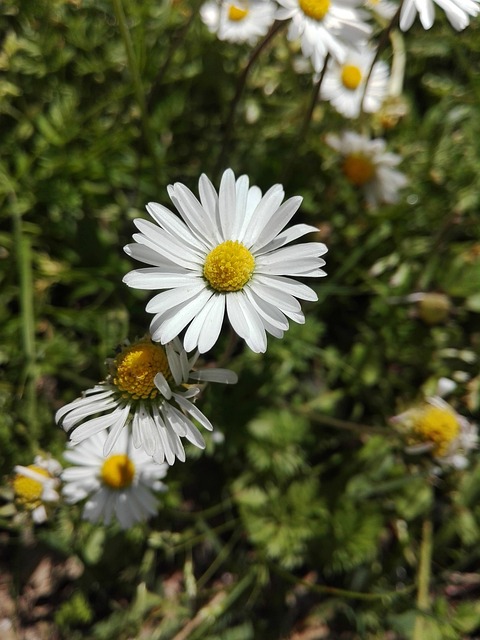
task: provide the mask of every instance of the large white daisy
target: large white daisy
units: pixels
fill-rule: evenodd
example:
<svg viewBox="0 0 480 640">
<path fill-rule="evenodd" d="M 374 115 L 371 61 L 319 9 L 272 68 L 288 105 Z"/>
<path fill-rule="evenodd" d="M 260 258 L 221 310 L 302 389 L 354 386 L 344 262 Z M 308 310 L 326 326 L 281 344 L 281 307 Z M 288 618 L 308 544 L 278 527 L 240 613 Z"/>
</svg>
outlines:
<svg viewBox="0 0 480 640">
<path fill-rule="evenodd" d="M 198 355 L 198 351 L 189 359 L 179 340 L 175 339 L 163 347 L 146 338 L 125 347 L 109 364 L 110 372 L 107 379 L 85 392 L 83 396 L 61 408 L 56 414 L 55 419 L 71 436 L 72 443 L 78 443 L 96 434 L 109 429 L 104 445 L 104 455 L 109 455 L 122 433 L 132 431 L 133 443 L 136 448 L 141 448 L 157 462 L 173 464 L 176 458 L 185 462 L 185 452 L 182 442 L 183 437 L 199 448 L 204 448 L 205 444 L 202 436 L 192 419 L 208 430 L 213 428 L 209 420 L 191 401 L 200 391 L 199 382 L 209 381 L 230 384 L 238 382 L 235 372 L 223 369 L 192 370 Z"/>
<path fill-rule="evenodd" d="M 250 44 L 255 44 L 259 37 L 265 35 L 275 19 L 276 5 L 268 0 L 246 0 L 224 1 L 218 2 L 212 0 L 203 4 L 200 10 L 200 16 L 210 32 L 215 33 L 220 40 L 238 43 L 248 42 Z"/>
<path fill-rule="evenodd" d="M 347 47 L 365 44 L 372 32 L 371 26 L 362 20 L 369 17 L 366 12 L 359 9 L 363 4 L 363 0 L 277 0 L 280 6 L 275 17 L 280 20 L 291 20 L 287 36 L 289 40 L 300 40 L 302 49 L 303 55 L 311 60 L 315 70 L 320 73 L 324 65 L 328 53 L 340 62 L 344 59 Z"/>
<path fill-rule="evenodd" d="M 339 136 L 330 133 L 326 137 L 327 144 L 342 155 L 342 170 L 347 179 L 354 185 L 363 189 L 367 203 L 373 208 L 382 203 L 395 203 L 398 199 L 398 191 L 408 183 L 406 176 L 395 168 L 401 161 L 401 157 L 386 150 L 386 141 L 380 138 L 371 139 L 367 136 L 350 131 L 346 131 Z"/>
<path fill-rule="evenodd" d="M 62 493 L 67 503 L 72 504 L 87 499 L 83 512 L 83 518 L 94 523 L 102 523 L 109 525 L 115 518 L 123 529 L 129 528 L 137 522 L 144 521 L 158 512 L 158 502 L 154 492 L 165 491 L 166 487 L 161 481 L 169 467 L 165 464 L 157 464 L 143 451 L 134 447 L 128 431 L 124 430 L 119 436 L 111 452 L 105 456 L 104 451 L 108 436 L 106 431 L 99 432 L 77 445 L 69 444 L 64 455 L 65 460 L 73 465 L 64 470 L 61 477 L 63 484 Z"/>
<path fill-rule="evenodd" d="M 344 61 L 340 63 L 330 58 L 320 90 L 320 98 L 329 101 L 338 112 L 348 118 L 357 118 L 361 112 L 374 113 L 380 109 L 388 91 L 389 73 L 388 65 L 384 61 L 379 61 L 374 64 L 375 52 L 365 47 L 358 51 L 349 49 Z"/>
<path fill-rule="evenodd" d="M 248 177 L 244 175 L 236 180 L 233 171 L 228 168 L 223 174 L 218 195 L 209 179 L 203 174 L 199 181 L 200 203 L 189 189 L 179 183 L 169 187 L 168 192 L 182 219 L 160 204 L 150 203 L 146 208 L 157 224 L 137 218 L 135 223 L 140 232 L 132 237 L 136 242 L 125 247 L 125 251 L 133 258 L 154 266 L 129 272 L 123 279 L 129 286 L 141 289 L 166 289 L 148 303 L 146 310 L 156 314 L 151 323 L 152 338 L 164 344 L 176 336 L 188 325 L 184 339 L 184 347 L 188 352 L 198 347 L 200 352 L 206 352 L 216 343 L 226 314 L 234 330 L 254 352 L 265 352 L 267 344 L 266 332 L 280 338 L 289 326 L 288 318 L 302 324 L 305 320 L 297 298 L 315 302 L 317 296 L 314 290 L 287 276 L 318 277 L 326 275 L 321 268 L 325 263 L 321 257 L 327 250 L 324 244 L 314 242 L 285 246 L 317 228 L 303 223 L 283 230 L 301 204 L 301 197 L 293 197 L 282 203 L 284 192 L 281 185 L 274 185 L 263 196 L 258 186 L 249 187 Z"/>
<path fill-rule="evenodd" d="M 435 4 L 445 11 L 448 20 L 457 31 L 461 31 L 469 25 L 470 17 L 474 17 L 478 15 L 480 11 L 480 0 L 404 0 L 402 4 L 399 23 L 401 30 L 406 31 L 411 27 L 418 12 L 422 26 L 427 30 L 431 28 L 434 22 L 435 16 Z"/>
</svg>

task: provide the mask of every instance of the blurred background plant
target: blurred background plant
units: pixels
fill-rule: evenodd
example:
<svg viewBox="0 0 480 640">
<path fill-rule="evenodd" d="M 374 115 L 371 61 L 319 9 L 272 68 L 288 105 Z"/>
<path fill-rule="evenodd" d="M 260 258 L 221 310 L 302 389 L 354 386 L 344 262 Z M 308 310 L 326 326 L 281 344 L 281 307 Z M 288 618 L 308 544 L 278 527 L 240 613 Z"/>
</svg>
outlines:
<svg viewBox="0 0 480 640">
<path fill-rule="evenodd" d="M 200 2 L 55 0 L 3 1 L 0 8 L 0 201 L 1 221 L 0 468 L 4 479 L 0 509 L 1 572 L 0 627 L 13 638 L 182 639 L 449 639 L 476 638 L 480 632 L 479 522 L 480 466 L 475 451 L 467 469 L 434 474 L 428 458 L 408 455 L 387 420 L 433 392 L 441 375 L 458 382 L 451 402 L 466 418 L 479 420 L 480 206 L 480 25 L 478 18 L 459 34 L 439 15 L 431 32 L 416 24 L 405 35 L 395 31 L 391 41 L 407 51 L 404 91 L 376 114 L 361 117 L 355 128 L 386 138 L 389 148 L 400 155 L 409 183 L 396 204 L 367 209 L 362 192 L 347 181 L 325 135 L 351 128 L 327 103 L 311 101 L 316 89 L 296 43 L 287 41 L 282 23 L 242 79 L 252 48 L 217 40 L 199 19 Z M 191 449 L 186 463 L 171 467 L 158 517 L 126 532 L 81 522 L 81 508 L 59 505 L 46 523 L 36 527 L 16 510 L 11 476 L 15 464 L 28 465 L 40 451 L 60 459 L 67 439 L 53 421 L 54 411 L 105 376 L 104 362 L 122 340 L 145 334 L 145 294 L 125 287 L 121 278 L 133 266 L 121 250 L 148 200 L 169 204 L 165 186 L 179 180 L 194 190 L 202 171 L 216 182 L 227 165 L 264 189 L 282 181 L 288 194 L 305 198 L 298 218 L 318 227 L 318 239 L 328 244 L 327 277 L 314 286 L 320 302 L 306 305 L 306 325 L 293 325 L 282 340 L 270 339 L 266 355 L 238 348 L 231 353 L 227 336 L 204 361 L 220 361 L 240 374 L 239 384 L 220 393 L 206 387 L 201 408 L 216 427 L 204 453 Z M 393 53 L 389 44 L 381 54 L 388 61 Z"/>
</svg>

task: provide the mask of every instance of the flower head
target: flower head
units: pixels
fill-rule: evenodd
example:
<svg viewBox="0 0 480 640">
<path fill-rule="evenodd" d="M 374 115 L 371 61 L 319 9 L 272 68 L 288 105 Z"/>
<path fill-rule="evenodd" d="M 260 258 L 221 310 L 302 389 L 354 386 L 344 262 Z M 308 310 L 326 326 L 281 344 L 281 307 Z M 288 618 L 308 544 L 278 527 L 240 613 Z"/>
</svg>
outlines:
<svg viewBox="0 0 480 640">
<path fill-rule="evenodd" d="M 269 0 L 254 0 L 250 1 L 244 0 L 227 1 L 219 3 L 214 0 L 210 0 L 201 6 L 200 15 L 203 21 L 210 31 L 216 34 L 220 40 L 238 43 L 248 42 L 250 44 L 255 44 L 259 37 L 265 35 L 275 19 L 275 4 Z"/>
<path fill-rule="evenodd" d="M 293 197 L 282 203 L 284 192 L 281 185 L 274 185 L 263 196 L 258 186 L 249 187 L 249 179 L 244 175 L 236 180 L 232 170 L 223 173 L 218 195 L 208 177 L 202 175 L 199 181 L 200 202 L 184 185 L 178 183 L 169 187 L 168 192 L 182 219 L 160 204 L 151 203 L 146 207 L 156 224 L 140 219 L 134 221 L 140 233 L 133 236 L 136 243 L 125 246 L 125 251 L 134 258 L 153 267 L 129 272 L 123 279 L 129 286 L 144 289 L 166 289 L 151 299 L 145 309 L 155 314 L 151 324 L 152 339 L 166 344 L 188 326 L 184 338 L 186 352 L 197 348 L 201 353 L 210 350 L 218 339 L 225 314 L 238 335 L 256 352 L 265 352 L 267 344 L 266 332 L 280 338 L 289 326 L 287 318 L 303 324 L 305 320 L 297 298 L 315 302 L 317 296 L 313 290 L 288 276 L 317 277 L 326 275 L 321 268 L 325 263 L 321 257 L 327 250 L 324 244 L 314 242 L 285 246 L 317 228 L 303 223 L 283 230 L 301 204 L 301 197 Z"/>
<path fill-rule="evenodd" d="M 421 24 L 427 30 L 431 28 L 434 22 L 435 16 L 435 4 L 445 11 L 448 20 L 457 31 L 461 31 L 469 25 L 470 17 L 474 17 L 478 15 L 480 11 L 480 0 L 403 0 L 400 16 L 400 28 L 404 31 L 408 30 L 412 25 L 418 12 Z"/>
<path fill-rule="evenodd" d="M 109 455 L 120 435 L 131 427 L 134 447 L 141 448 L 157 462 L 173 464 L 176 458 L 185 461 L 185 453 L 181 438 L 185 438 L 199 448 L 204 448 L 205 443 L 192 418 L 208 430 L 213 428 L 208 419 L 191 401 L 200 391 L 199 382 L 210 381 L 231 384 L 237 381 L 236 373 L 223 369 L 207 369 L 194 371 L 193 367 L 198 357 L 198 352 L 189 359 L 179 340 L 175 339 L 164 346 L 154 343 L 147 337 L 123 348 L 109 364 L 110 372 L 106 380 L 87 391 L 84 395 L 57 411 L 56 420 L 66 431 L 72 431 L 71 437 L 72 443 L 78 443 L 98 433 L 109 430 L 104 443 L 104 456 Z"/>
<path fill-rule="evenodd" d="M 396 2 L 392 2 L 391 0 L 365 0 L 364 6 L 368 9 L 374 14 L 385 20 L 391 20 L 397 11 L 399 6 Z"/>
<path fill-rule="evenodd" d="M 394 168 L 402 161 L 400 156 L 386 151 L 386 141 L 380 138 L 372 140 L 366 136 L 348 131 L 339 136 L 330 134 L 325 137 L 328 145 L 340 153 L 342 157 L 342 170 L 347 180 L 355 186 L 363 188 L 367 202 L 373 209 L 381 203 L 395 203 L 398 199 L 398 190 L 407 185 L 406 176 Z"/>
<path fill-rule="evenodd" d="M 101 522 L 107 525 L 115 518 L 122 528 L 127 529 L 137 522 L 143 521 L 156 514 L 158 510 L 157 499 L 153 492 L 167 489 L 161 480 L 166 474 L 168 465 L 155 463 L 143 450 L 134 448 L 130 435 L 127 430 L 123 429 L 109 454 L 103 453 L 108 436 L 105 430 L 91 436 L 77 445 L 69 444 L 64 455 L 65 460 L 74 465 L 65 469 L 62 474 L 63 487 L 62 493 L 67 503 L 72 504 L 87 499 L 83 512 L 83 518 L 94 523 Z"/>
<path fill-rule="evenodd" d="M 34 463 L 25 467 L 18 465 L 14 467 L 15 475 L 13 482 L 13 488 L 15 496 L 15 501 L 23 508 L 31 512 L 33 521 L 37 523 L 43 523 L 47 518 L 47 512 L 44 504 L 58 501 L 59 497 L 57 490 L 59 483 L 59 475 L 62 469 L 59 462 L 51 458 L 46 458 L 40 455 L 35 457 Z"/>
</svg>

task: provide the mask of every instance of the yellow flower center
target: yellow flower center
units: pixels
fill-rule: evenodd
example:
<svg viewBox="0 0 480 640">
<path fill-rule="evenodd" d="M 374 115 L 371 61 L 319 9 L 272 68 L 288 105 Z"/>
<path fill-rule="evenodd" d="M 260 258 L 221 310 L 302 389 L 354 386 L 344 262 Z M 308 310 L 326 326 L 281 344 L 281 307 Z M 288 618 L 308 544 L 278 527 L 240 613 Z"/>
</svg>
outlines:
<svg viewBox="0 0 480 640">
<path fill-rule="evenodd" d="M 228 10 L 228 19 L 232 21 L 241 21 L 247 16 L 249 12 L 248 8 L 244 8 L 231 4 Z"/>
<path fill-rule="evenodd" d="M 357 66 L 353 65 L 342 65 L 341 80 L 346 89 L 353 90 L 357 89 L 362 79 L 362 75 L 361 71 Z"/>
<path fill-rule="evenodd" d="M 361 186 L 369 182 L 375 176 L 375 169 L 374 165 L 370 159 L 361 153 L 353 153 L 346 156 L 343 163 L 342 168 L 343 171 L 348 180 L 357 186 Z"/>
<path fill-rule="evenodd" d="M 305 15 L 315 20 L 320 21 L 324 18 L 328 11 L 330 7 L 330 0 L 299 0 L 299 5 Z"/>
<path fill-rule="evenodd" d="M 444 455 L 447 451 L 450 444 L 458 435 L 460 428 L 458 421 L 453 413 L 447 409 L 431 406 L 427 406 L 414 417 L 413 426 L 413 431 L 416 438 L 423 442 L 432 442 L 435 446 L 433 450 L 434 454 L 438 456 Z"/>
<path fill-rule="evenodd" d="M 121 391 L 123 396 L 134 400 L 143 399 L 154 399 L 158 393 L 153 380 L 160 371 L 169 382 L 173 380 L 164 348 L 149 341 L 140 341 L 126 348 L 115 358 L 114 365 L 113 383 Z"/>
<path fill-rule="evenodd" d="M 135 473 L 135 466 L 128 456 L 124 454 L 116 454 L 107 458 L 103 465 L 100 473 L 102 482 L 110 488 L 113 489 L 123 489 L 129 487 L 132 483 Z"/>
<path fill-rule="evenodd" d="M 241 243 L 237 241 L 227 240 L 211 251 L 206 257 L 203 272 L 204 276 L 213 289 L 220 292 L 237 291 L 241 290 L 250 279 L 253 273 L 255 266 L 255 259 L 248 249 Z"/>
<path fill-rule="evenodd" d="M 41 503 L 41 498 L 43 490 L 43 484 L 39 481 L 25 476 L 18 473 L 13 481 L 13 488 L 17 501 L 22 505 L 31 509 L 38 507 Z M 27 468 L 44 477 L 51 478 L 51 476 L 48 471 L 36 465 L 29 465 Z"/>
</svg>

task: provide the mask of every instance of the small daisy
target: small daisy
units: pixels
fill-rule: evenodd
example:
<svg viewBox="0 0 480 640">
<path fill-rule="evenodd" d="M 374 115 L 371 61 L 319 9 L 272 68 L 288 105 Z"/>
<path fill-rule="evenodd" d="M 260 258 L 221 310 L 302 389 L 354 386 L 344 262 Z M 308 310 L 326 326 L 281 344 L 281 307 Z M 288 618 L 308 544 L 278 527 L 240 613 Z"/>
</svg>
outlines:
<svg viewBox="0 0 480 640">
<path fill-rule="evenodd" d="M 398 199 L 398 190 L 404 187 L 408 182 L 406 176 L 394 168 L 402 161 L 400 156 L 386 151 L 386 143 L 384 139 L 370 139 L 366 136 L 350 131 L 343 133 L 340 137 L 332 134 L 326 136 L 326 143 L 343 156 L 342 169 L 345 176 L 354 186 L 362 187 L 368 204 L 373 208 L 377 207 L 380 203 L 395 203 Z"/>
<path fill-rule="evenodd" d="M 465 29 L 469 24 L 470 18 L 478 15 L 480 11 L 480 0 L 403 0 L 400 16 L 400 29 L 404 31 L 408 30 L 412 25 L 418 12 L 423 28 L 427 30 L 431 28 L 434 22 L 435 16 L 435 12 L 434 5 L 436 4 L 445 11 L 447 18 L 453 27 L 458 31 Z"/>
<path fill-rule="evenodd" d="M 348 118 L 357 118 L 361 112 L 374 113 L 380 109 L 388 91 L 389 71 L 387 64 L 382 61 L 374 62 L 375 52 L 363 47 L 361 51 L 349 50 L 343 62 L 339 63 L 333 59 L 329 60 L 320 91 L 320 98 L 329 101 L 338 112 Z"/>
<path fill-rule="evenodd" d="M 267 33 L 275 18 L 276 5 L 268 0 L 254 0 L 248 1 L 242 0 L 217 2 L 213 0 L 204 4 L 200 10 L 200 16 L 210 32 L 215 33 L 220 40 L 238 43 L 247 42 L 254 45 L 258 38 Z"/>
<path fill-rule="evenodd" d="M 346 52 L 345 48 L 365 44 L 372 32 L 371 26 L 361 20 L 369 16 L 358 7 L 363 5 L 362 0 L 277 0 L 280 6 L 275 17 L 280 20 L 291 20 L 287 38 L 291 40 L 300 40 L 302 51 L 304 56 L 311 59 L 315 71 L 320 72 L 324 65 L 325 59 L 328 53 L 340 62 L 344 59 Z"/>
<path fill-rule="evenodd" d="M 142 289 L 167 289 L 148 302 L 146 310 L 156 314 L 151 323 L 152 339 L 163 344 L 170 341 L 189 325 L 184 338 L 184 347 L 188 352 L 198 347 L 200 352 L 207 352 L 217 342 L 225 314 L 237 334 L 256 352 L 265 352 L 267 345 L 266 332 L 280 338 L 289 326 L 287 317 L 299 323 L 306 321 L 297 298 L 312 301 L 318 300 L 312 289 L 287 276 L 318 277 L 326 275 L 320 268 L 326 263 L 320 258 L 327 250 L 324 244 L 314 242 L 285 246 L 317 228 L 303 223 L 283 230 L 301 204 L 301 197 L 293 197 L 282 203 L 284 192 L 281 185 L 274 185 L 263 196 L 258 186 L 249 187 L 248 177 L 244 175 L 236 180 L 232 170 L 228 169 L 223 174 L 218 195 L 208 177 L 202 175 L 199 181 L 200 203 L 189 189 L 179 183 L 169 187 L 168 192 L 182 219 L 160 204 L 150 203 L 146 208 L 157 224 L 140 219 L 134 221 L 140 233 L 133 236 L 136 243 L 125 246 L 125 251 L 133 258 L 154 266 L 129 272 L 123 279 L 129 286 Z"/>
<path fill-rule="evenodd" d="M 478 446 L 478 434 L 477 427 L 455 411 L 452 406 L 439 396 L 427 397 L 424 404 L 391 418 L 391 423 L 397 426 L 406 439 L 408 446 L 406 450 L 410 453 L 420 453 L 429 452 L 440 465 L 463 469 L 468 465 L 467 454 Z"/>
<path fill-rule="evenodd" d="M 47 512 L 44 503 L 52 503 L 58 501 L 59 497 L 57 490 L 59 483 L 58 477 L 62 470 L 62 467 L 59 462 L 51 458 L 45 458 L 42 456 L 35 456 L 33 465 L 23 466 L 18 465 L 14 467 L 15 475 L 13 482 L 13 489 L 15 496 L 15 501 L 23 508 L 31 512 L 33 521 L 39 524 L 45 522 L 47 518 Z"/>
<path fill-rule="evenodd" d="M 191 401 L 200 391 L 199 382 L 208 381 L 232 384 L 238 382 L 235 372 L 223 369 L 192 370 L 198 355 L 198 351 L 189 360 L 179 340 L 175 339 L 163 347 L 145 338 L 123 348 L 109 364 L 110 373 L 107 380 L 86 391 L 84 395 L 57 411 L 55 419 L 67 432 L 72 430 L 71 441 L 76 444 L 100 432 L 109 431 L 104 443 L 104 456 L 109 455 L 120 435 L 131 427 L 134 447 L 142 449 L 157 462 L 173 464 L 176 458 L 185 462 L 185 453 L 181 438 L 185 437 L 190 442 L 201 449 L 205 447 L 204 440 L 191 418 L 208 430 L 214 429 L 208 419 Z"/>
<path fill-rule="evenodd" d="M 108 436 L 106 431 L 99 432 L 77 445 L 70 444 L 64 454 L 65 460 L 75 466 L 64 469 L 61 477 L 64 484 L 62 494 L 68 504 L 74 504 L 87 498 L 83 512 L 83 518 L 93 523 L 103 523 L 108 526 L 115 517 L 123 530 L 132 527 L 135 523 L 146 520 L 158 512 L 158 504 L 154 491 L 165 491 L 166 487 L 160 480 L 165 477 L 168 466 L 164 464 L 156 464 L 144 451 L 134 448 L 128 430 L 122 430 L 114 446 L 108 455 L 103 454 Z"/>
<path fill-rule="evenodd" d="M 364 6 L 368 9 L 374 14 L 387 21 L 392 19 L 396 13 L 399 7 L 398 4 L 389 0 L 365 0 Z"/>
</svg>

